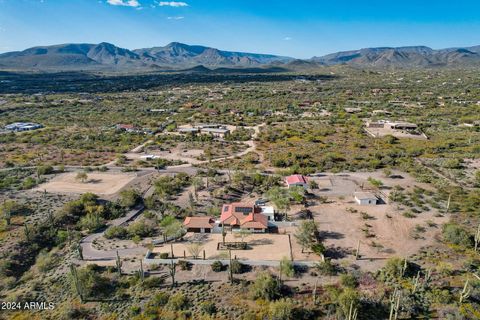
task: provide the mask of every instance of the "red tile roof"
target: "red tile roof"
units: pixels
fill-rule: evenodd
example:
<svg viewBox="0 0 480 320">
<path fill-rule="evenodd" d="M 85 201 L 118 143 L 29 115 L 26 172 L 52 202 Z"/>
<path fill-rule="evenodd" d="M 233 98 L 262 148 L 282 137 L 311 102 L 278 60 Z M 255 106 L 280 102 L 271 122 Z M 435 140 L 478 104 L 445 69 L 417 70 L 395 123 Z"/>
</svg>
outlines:
<svg viewBox="0 0 480 320">
<path fill-rule="evenodd" d="M 292 175 L 285 178 L 285 180 L 288 185 L 299 184 L 305 184 L 307 183 L 307 179 L 305 176 L 296 174 L 297 175 Z"/>
<path fill-rule="evenodd" d="M 251 204 L 239 203 L 232 203 L 223 205 L 221 214 L 220 221 L 224 224 L 232 226 L 239 226 L 244 228 L 248 228 L 265 229 L 268 227 L 268 221 L 267 217 L 261 214 L 261 209 L 257 206 Z"/>
<path fill-rule="evenodd" d="M 199 216 L 195 217 L 186 217 L 183 223 L 187 228 L 212 228 L 214 225 L 214 220 L 212 217 L 208 216 L 202 217 Z"/>
</svg>

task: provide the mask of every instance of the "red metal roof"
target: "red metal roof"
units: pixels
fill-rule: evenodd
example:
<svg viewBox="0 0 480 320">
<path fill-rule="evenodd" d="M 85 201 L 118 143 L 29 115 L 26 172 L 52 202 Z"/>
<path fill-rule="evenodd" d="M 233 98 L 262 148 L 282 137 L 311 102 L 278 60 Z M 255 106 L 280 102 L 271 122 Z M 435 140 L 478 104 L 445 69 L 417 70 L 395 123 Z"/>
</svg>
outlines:
<svg viewBox="0 0 480 320">
<path fill-rule="evenodd" d="M 307 183 L 307 179 L 305 176 L 296 174 L 297 175 L 292 175 L 285 178 L 285 180 L 288 185 L 299 184 L 305 184 Z"/>
</svg>

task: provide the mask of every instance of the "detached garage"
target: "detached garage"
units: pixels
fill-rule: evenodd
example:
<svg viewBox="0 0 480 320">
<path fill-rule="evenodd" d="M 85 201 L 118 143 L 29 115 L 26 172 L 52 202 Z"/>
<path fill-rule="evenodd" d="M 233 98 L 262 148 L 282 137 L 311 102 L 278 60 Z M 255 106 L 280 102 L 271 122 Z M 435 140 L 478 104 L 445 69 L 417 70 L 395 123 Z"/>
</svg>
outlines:
<svg viewBox="0 0 480 320">
<path fill-rule="evenodd" d="M 215 222 L 213 218 L 209 216 L 204 216 L 206 217 L 186 217 L 184 222 L 183 224 L 187 231 L 187 232 L 202 233 L 211 233 L 213 228 L 215 224 Z"/>
</svg>

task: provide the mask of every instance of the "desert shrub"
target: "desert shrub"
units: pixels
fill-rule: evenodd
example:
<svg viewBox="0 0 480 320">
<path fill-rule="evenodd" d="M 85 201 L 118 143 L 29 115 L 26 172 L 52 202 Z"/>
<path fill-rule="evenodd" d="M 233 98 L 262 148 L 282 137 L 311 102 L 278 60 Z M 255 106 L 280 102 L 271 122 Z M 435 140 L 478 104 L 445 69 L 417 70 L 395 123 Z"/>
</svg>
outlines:
<svg viewBox="0 0 480 320">
<path fill-rule="evenodd" d="M 177 264 L 180 268 L 182 270 L 189 270 L 191 266 L 191 265 L 188 261 L 184 260 L 179 260 Z"/>
<path fill-rule="evenodd" d="M 404 259 L 395 257 L 389 259 L 386 264 L 385 267 L 378 271 L 377 275 L 378 275 L 379 279 L 385 282 L 393 282 L 400 278 L 404 277 L 408 277 L 417 274 L 414 265 Z"/>
<path fill-rule="evenodd" d="M 172 295 L 169 299 L 167 305 L 166 304 L 167 308 L 175 311 L 184 310 L 188 308 L 189 304 L 187 297 L 180 293 L 179 293 Z"/>
<path fill-rule="evenodd" d="M 338 297 L 338 303 L 341 311 L 344 316 L 347 316 L 351 307 L 355 308 L 358 307 L 360 302 L 359 295 L 354 289 L 350 288 L 346 288 Z"/>
<path fill-rule="evenodd" d="M 267 272 L 263 272 L 258 274 L 257 278 L 251 286 L 251 294 L 253 299 L 259 299 L 259 298 L 267 300 L 273 300 L 278 298 L 281 296 L 280 287 L 281 287 L 279 281 Z"/>
<path fill-rule="evenodd" d="M 350 274 L 342 274 L 340 277 L 340 282 L 342 285 L 342 286 L 350 288 L 354 288 L 358 286 L 358 281 L 356 277 L 354 275 Z"/>
<path fill-rule="evenodd" d="M 212 271 L 216 272 L 220 272 L 222 271 L 224 267 L 221 261 L 214 261 L 211 266 L 212 270 Z"/>
<path fill-rule="evenodd" d="M 216 304 L 210 301 L 205 301 L 200 304 L 200 310 L 204 313 L 210 315 L 216 314 L 217 310 Z"/>
<path fill-rule="evenodd" d="M 159 257 L 161 258 L 159 259 L 167 259 L 169 257 L 169 253 L 165 252 L 164 253 L 160 253 Z"/>
<path fill-rule="evenodd" d="M 127 227 L 128 234 L 132 237 L 136 236 L 143 237 L 153 236 L 153 235 L 155 231 L 155 222 L 151 220 L 143 219 L 133 223 Z"/>
<path fill-rule="evenodd" d="M 78 277 L 78 281 L 82 284 L 83 292 L 86 297 L 97 298 L 109 298 L 113 292 L 115 287 L 114 283 L 112 280 L 101 275 L 100 271 L 98 266 L 94 265 L 88 265 L 87 267 L 77 270 Z M 72 288 L 75 288 L 74 280 L 72 276 Z"/>
<path fill-rule="evenodd" d="M 281 300 L 274 301 L 269 304 L 269 313 L 270 319 L 275 320 L 289 320 L 294 318 L 294 314 L 295 304 L 289 299 L 279 299 Z"/>
<path fill-rule="evenodd" d="M 127 189 L 129 190 L 124 190 L 120 192 L 120 196 L 119 201 L 120 205 L 126 208 L 131 208 L 135 206 L 136 204 L 140 202 L 141 198 L 140 194 L 136 190 L 132 189 Z"/>
<path fill-rule="evenodd" d="M 332 276 L 336 274 L 337 273 L 337 269 L 335 265 L 330 262 L 332 261 L 328 260 L 323 261 L 325 262 L 320 262 L 315 265 L 315 267 L 318 271 L 320 275 L 328 276 Z"/>
<path fill-rule="evenodd" d="M 104 234 L 105 238 L 110 239 L 116 238 L 117 239 L 123 239 L 127 238 L 128 233 L 126 228 L 125 228 L 121 226 L 111 226 L 106 230 Z"/>
<path fill-rule="evenodd" d="M 37 175 L 45 175 L 54 173 L 54 168 L 52 166 L 48 165 L 44 165 L 37 167 Z"/>
<path fill-rule="evenodd" d="M 450 223 L 443 226 L 443 236 L 446 241 L 453 244 L 468 247 L 470 247 L 472 243 L 471 237 L 465 229 L 457 224 Z"/>
<path fill-rule="evenodd" d="M 150 288 L 161 287 L 161 286 L 165 281 L 165 279 L 161 277 L 149 277 L 144 280 L 143 285 L 146 288 Z"/>
<path fill-rule="evenodd" d="M 160 306 L 164 306 L 168 303 L 170 296 L 169 294 L 164 292 L 161 292 L 157 294 L 150 300 L 149 305 Z"/>
<path fill-rule="evenodd" d="M 50 270 L 55 266 L 58 261 L 58 256 L 54 251 L 50 252 L 45 251 L 41 251 L 37 257 L 36 261 L 36 265 L 40 271 L 44 273 Z"/>
<path fill-rule="evenodd" d="M 232 260 L 230 266 L 229 266 L 231 269 L 233 273 L 238 274 L 242 273 L 244 267 L 242 263 L 241 263 L 237 260 Z"/>
</svg>

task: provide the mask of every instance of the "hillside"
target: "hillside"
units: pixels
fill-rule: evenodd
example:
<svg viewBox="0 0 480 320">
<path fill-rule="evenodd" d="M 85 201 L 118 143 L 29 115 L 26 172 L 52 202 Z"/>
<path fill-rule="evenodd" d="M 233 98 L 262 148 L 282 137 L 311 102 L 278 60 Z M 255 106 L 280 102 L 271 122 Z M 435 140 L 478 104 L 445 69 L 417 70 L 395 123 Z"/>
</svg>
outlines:
<svg viewBox="0 0 480 320">
<path fill-rule="evenodd" d="M 312 61 L 328 65 L 345 64 L 360 67 L 372 67 L 383 68 L 394 67 L 409 68 L 422 67 L 463 66 L 476 65 L 480 63 L 480 47 L 462 48 L 452 48 L 436 50 L 423 46 L 413 46 L 411 47 L 401 47 L 393 48 L 389 47 L 367 48 L 358 50 L 339 52 L 319 57 L 315 57 L 311 59 Z"/>
<path fill-rule="evenodd" d="M 133 50 L 124 49 L 108 43 L 92 44 L 69 44 L 35 47 L 19 52 L 11 52 L 0 55 L 0 67 L 7 69 L 66 70 L 92 70 L 113 69 L 117 70 L 132 69 L 156 69 L 161 68 L 168 69 L 172 68 L 181 69 L 202 65 L 209 67 L 252 67 L 264 65 L 274 62 L 287 62 L 294 59 L 272 55 L 223 51 L 213 48 L 201 46 L 192 46 L 175 42 L 166 46 Z"/>
</svg>

